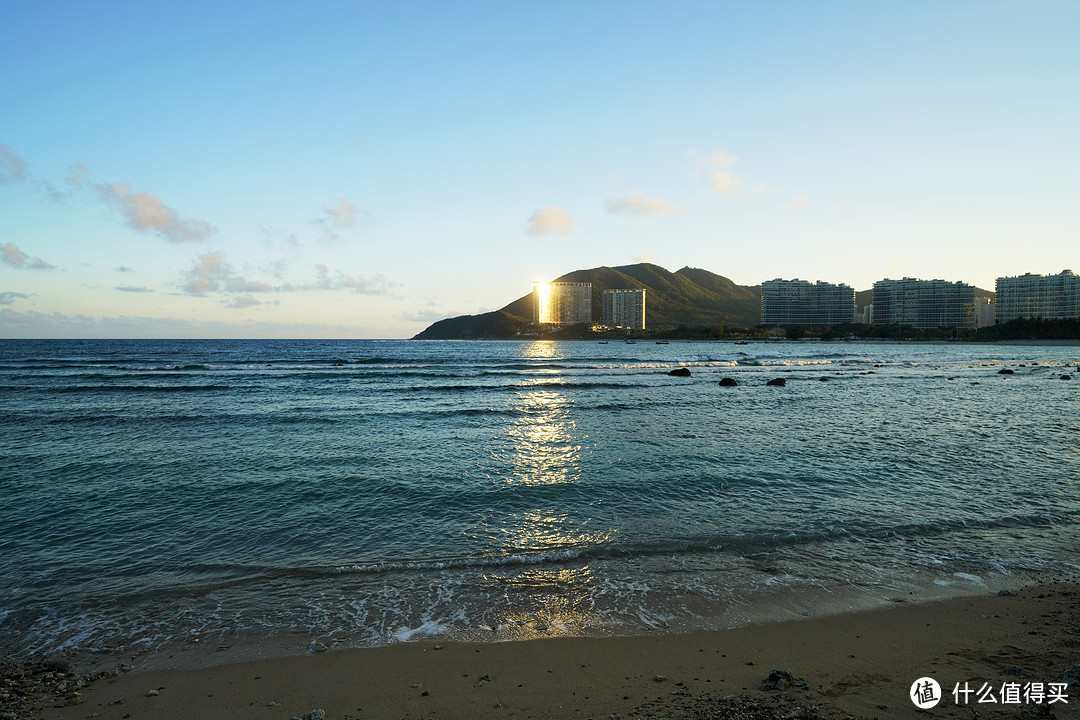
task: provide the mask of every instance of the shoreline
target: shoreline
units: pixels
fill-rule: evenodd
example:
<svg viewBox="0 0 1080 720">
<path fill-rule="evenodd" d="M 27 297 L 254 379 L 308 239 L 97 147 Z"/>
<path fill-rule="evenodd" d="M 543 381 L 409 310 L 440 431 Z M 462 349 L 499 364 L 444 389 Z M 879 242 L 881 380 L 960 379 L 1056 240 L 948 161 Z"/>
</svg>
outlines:
<svg viewBox="0 0 1080 720">
<path fill-rule="evenodd" d="M 554 638 L 497 643 L 450 642 L 432 638 L 377 648 L 338 649 L 306 655 L 259 659 L 190 669 L 136 669 L 92 683 L 69 707 L 50 707 L 70 700 L 52 698 L 29 716 L 50 720 L 199 717 L 204 718 L 305 718 L 318 709 L 329 719 L 398 718 L 574 718 L 845 717 L 912 718 L 926 715 L 908 700 L 910 685 L 924 675 L 939 680 L 946 700 L 929 714 L 1011 718 L 1048 709 L 1049 705 L 954 704 L 951 691 L 956 683 L 1000 687 L 1005 681 L 1059 683 L 1070 668 L 1080 662 L 1080 585 L 1056 579 L 1003 595 L 990 593 L 827 616 L 684 634 Z M 1069 705 L 1053 704 L 1054 717 L 1080 717 L 1080 684 L 1067 689 Z M 762 690 L 772 670 L 788 670 L 793 688 Z"/>
</svg>

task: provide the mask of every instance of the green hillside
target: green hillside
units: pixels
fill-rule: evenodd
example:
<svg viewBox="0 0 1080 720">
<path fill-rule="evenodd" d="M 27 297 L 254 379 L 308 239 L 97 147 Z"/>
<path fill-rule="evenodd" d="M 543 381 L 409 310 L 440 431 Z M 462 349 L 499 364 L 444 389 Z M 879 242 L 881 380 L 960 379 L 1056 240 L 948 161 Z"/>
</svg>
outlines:
<svg viewBox="0 0 1080 720">
<path fill-rule="evenodd" d="M 760 317 L 760 288 L 736 285 L 729 279 L 701 269 L 683 268 L 673 273 L 657 265 L 643 263 L 617 267 L 604 267 L 575 271 L 556 278 L 554 282 L 592 282 L 592 317 L 594 322 L 600 322 L 603 290 L 612 289 L 646 289 L 646 326 L 650 329 L 670 329 L 680 326 L 711 326 L 720 325 L 751 327 L 758 324 Z M 518 331 L 527 331 L 532 312 L 531 292 L 495 312 L 446 319 L 435 323 L 417 335 L 414 339 L 456 339 L 514 337 Z"/>
</svg>

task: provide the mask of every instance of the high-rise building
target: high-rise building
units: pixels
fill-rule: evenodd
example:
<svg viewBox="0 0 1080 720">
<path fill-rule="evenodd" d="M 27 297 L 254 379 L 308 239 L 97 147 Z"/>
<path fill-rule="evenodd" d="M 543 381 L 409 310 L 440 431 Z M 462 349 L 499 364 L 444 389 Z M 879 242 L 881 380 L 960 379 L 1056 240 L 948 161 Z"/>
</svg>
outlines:
<svg viewBox="0 0 1080 720">
<path fill-rule="evenodd" d="M 566 325 L 592 321 L 592 283 L 570 282 L 542 283 L 537 281 L 534 285 L 533 296 L 533 321 L 539 324 Z"/>
<path fill-rule="evenodd" d="M 1070 270 L 1065 270 L 1057 275 L 1035 275 L 1030 273 L 1019 276 L 996 278 L 997 306 L 997 320 L 1003 322 L 1017 318 L 1037 318 L 1049 319 L 1080 318 L 1080 276 Z"/>
<path fill-rule="evenodd" d="M 974 287 L 962 282 L 949 282 L 942 280 L 924 280 L 912 278 L 904 278 L 900 280 L 885 279 L 874 283 L 873 294 L 874 320 L 877 325 L 900 324 L 920 328 L 973 328 L 975 324 L 974 307 Z"/>
<path fill-rule="evenodd" d="M 987 297 L 975 297 L 974 304 L 975 326 L 977 328 L 989 327 L 995 324 L 996 310 L 996 301 Z"/>
<path fill-rule="evenodd" d="M 844 284 L 837 285 L 820 281 L 814 283 L 797 279 L 791 280 L 775 279 L 761 283 L 761 323 L 775 325 L 833 325 L 852 322 L 855 314 L 855 290 Z"/>
<path fill-rule="evenodd" d="M 604 291 L 602 298 L 603 302 L 602 322 L 609 327 L 640 329 L 645 329 L 645 303 L 646 289 L 610 289 Z"/>
</svg>

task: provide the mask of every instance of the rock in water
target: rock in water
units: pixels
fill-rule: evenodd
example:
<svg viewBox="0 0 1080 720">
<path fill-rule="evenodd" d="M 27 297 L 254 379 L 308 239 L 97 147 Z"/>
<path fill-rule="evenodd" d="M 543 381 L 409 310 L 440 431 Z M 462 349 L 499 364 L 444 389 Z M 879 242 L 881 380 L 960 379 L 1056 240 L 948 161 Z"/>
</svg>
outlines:
<svg viewBox="0 0 1080 720">
<path fill-rule="evenodd" d="M 1006 368 L 1007 369 L 1002 369 L 998 371 L 998 374 L 1007 375 L 1015 374 L 1014 373 L 1014 371 Z"/>
<path fill-rule="evenodd" d="M 725 377 L 719 381 L 719 385 L 723 387 L 734 387 L 738 385 L 737 381 L 734 379 L 729 377 Z"/>
<path fill-rule="evenodd" d="M 782 378 L 776 378 L 768 381 L 767 384 L 769 386 L 786 386 L 786 379 Z"/>
<path fill-rule="evenodd" d="M 691 371 L 687 368 L 681 367 L 674 370 L 669 371 L 668 374 L 672 376 L 687 377 L 691 376 Z"/>
</svg>

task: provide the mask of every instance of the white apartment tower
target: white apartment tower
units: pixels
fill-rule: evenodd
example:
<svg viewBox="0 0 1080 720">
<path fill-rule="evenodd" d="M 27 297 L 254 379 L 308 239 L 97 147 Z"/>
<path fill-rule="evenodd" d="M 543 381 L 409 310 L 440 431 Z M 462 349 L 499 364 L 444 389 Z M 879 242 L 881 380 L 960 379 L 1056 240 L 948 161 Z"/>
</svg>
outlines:
<svg viewBox="0 0 1080 720">
<path fill-rule="evenodd" d="M 942 280 L 924 280 L 913 278 L 904 278 L 900 280 L 885 279 L 874 283 L 873 292 L 874 324 L 883 325 L 896 324 L 909 325 L 915 328 L 963 328 L 970 329 L 975 326 L 974 297 L 974 287 L 962 282 L 949 282 Z"/>
<path fill-rule="evenodd" d="M 646 289 L 610 289 L 604 291 L 602 298 L 603 302 L 602 323 L 610 327 L 625 328 L 645 330 L 645 303 Z"/>
<path fill-rule="evenodd" d="M 592 283 L 570 282 L 560 282 L 548 283 L 536 282 L 533 288 L 533 321 L 538 324 L 567 325 L 579 323 L 587 323 L 592 321 Z"/>
<path fill-rule="evenodd" d="M 855 290 L 844 284 L 837 285 L 820 281 L 813 283 L 799 279 L 789 280 L 775 279 L 761 283 L 761 323 L 772 325 L 833 325 L 852 322 L 855 314 Z"/>
<path fill-rule="evenodd" d="M 1018 318 L 1034 318 L 1053 319 L 1080 318 L 1080 276 L 1070 270 L 1065 270 L 1057 275 L 1035 275 L 1029 273 L 1021 276 L 1001 277 L 996 279 L 997 307 L 997 321 L 1002 322 Z"/>
</svg>

